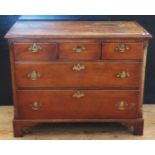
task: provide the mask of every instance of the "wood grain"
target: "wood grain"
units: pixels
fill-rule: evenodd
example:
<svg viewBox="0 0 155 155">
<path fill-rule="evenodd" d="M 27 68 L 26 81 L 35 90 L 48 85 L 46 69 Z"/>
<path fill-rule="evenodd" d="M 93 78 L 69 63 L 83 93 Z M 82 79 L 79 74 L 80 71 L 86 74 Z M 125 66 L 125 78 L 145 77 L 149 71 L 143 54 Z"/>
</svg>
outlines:
<svg viewBox="0 0 155 155">
<path fill-rule="evenodd" d="M 110 89 L 110 88 L 135 89 L 140 87 L 141 75 L 141 66 L 142 64 L 138 62 L 130 63 L 132 62 L 124 62 L 126 63 L 120 62 L 60 62 L 54 63 L 56 62 L 52 63 L 33 63 L 35 64 L 29 63 L 16 63 L 15 67 L 15 71 L 17 87 L 25 88 L 34 87 L 63 87 L 61 88 L 65 87 L 74 88 L 72 87 L 80 88 L 84 87 L 91 88 L 105 88 Z M 36 80 L 32 80 L 26 76 L 30 73 L 34 70 L 40 73 L 40 77 Z M 131 75 L 127 78 L 122 79 L 115 76 L 121 71 L 125 71 L 129 73 Z M 78 65 L 76 64 L 80 64 L 85 66 L 85 69 L 83 69 L 79 71 L 73 70 L 74 65 Z M 109 82 L 106 81 L 111 81 Z"/>
<path fill-rule="evenodd" d="M 144 51 L 144 47 L 145 47 L 143 42 L 139 43 L 122 42 L 118 43 L 102 43 L 102 59 L 119 60 L 141 60 L 143 59 Z M 127 46 L 128 49 L 123 52 L 118 51 L 117 48 L 121 47 L 122 45 Z"/>
<path fill-rule="evenodd" d="M 60 43 L 59 46 L 59 59 L 62 60 L 69 60 L 67 61 L 72 60 L 93 60 L 100 59 L 101 57 L 101 45 L 98 41 L 98 43 L 83 43 L 82 41 L 80 42 L 76 42 L 76 39 L 74 43 L 64 42 L 66 43 Z M 74 48 L 84 48 L 84 50 L 80 52 L 75 51 Z"/>
<path fill-rule="evenodd" d="M 56 59 L 58 55 L 57 48 L 57 44 L 53 43 L 39 43 L 33 42 L 31 43 L 14 43 L 14 49 L 15 61 L 48 61 Z M 41 49 L 36 52 L 33 52 L 28 49 L 32 47 L 34 43 L 41 48 Z"/>
<path fill-rule="evenodd" d="M 14 25 L 9 31 L 6 35 L 5 38 L 53 38 L 151 38 L 151 35 L 143 28 L 138 24 L 136 22 L 124 21 L 95 21 L 97 22 L 91 21 L 66 21 L 68 22 L 62 21 L 17 21 Z"/>
<path fill-rule="evenodd" d="M 122 119 L 131 118 L 137 118 L 137 108 L 139 100 L 139 92 L 137 91 L 114 91 L 92 90 L 82 90 L 79 92 L 85 95 L 80 98 L 75 97 L 72 95 L 74 95 L 79 91 L 75 90 L 55 90 L 51 91 L 18 91 L 17 94 L 17 101 L 19 112 L 18 118 L 16 119 L 109 119 L 109 118 L 113 119 L 117 119 L 124 118 Z M 32 105 L 35 101 L 42 105 L 41 106 L 38 110 L 34 110 L 32 109 Z M 125 110 L 119 110 L 119 107 L 120 101 L 125 101 L 128 105 L 123 109 Z"/>
</svg>

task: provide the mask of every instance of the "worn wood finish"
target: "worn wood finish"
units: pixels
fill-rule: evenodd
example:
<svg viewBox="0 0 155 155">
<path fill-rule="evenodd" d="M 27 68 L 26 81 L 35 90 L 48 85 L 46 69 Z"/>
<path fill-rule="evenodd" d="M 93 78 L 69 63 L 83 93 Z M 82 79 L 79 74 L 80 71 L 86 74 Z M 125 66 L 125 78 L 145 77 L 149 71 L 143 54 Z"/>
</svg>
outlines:
<svg viewBox="0 0 155 155">
<path fill-rule="evenodd" d="M 35 43 L 15 43 L 14 46 L 15 60 L 18 61 L 44 61 L 48 60 L 48 61 L 56 59 L 58 55 L 57 50 L 57 44 L 53 43 L 37 43 L 33 42 Z M 34 45 L 39 48 L 38 50 L 34 51 L 31 49 Z"/>
<path fill-rule="evenodd" d="M 59 59 L 64 60 L 93 60 L 100 59 L 101 55 L 101 44 L 99 43 L 87 43 L 87 44 L 82 42 L 72 43 L 67 42 L 65 43 L 60 43 L 59 48 Z"/>
<path fill-rule="evenodd" d="M 23 136 L 23 128 L 35 125 L 39 123 L 52 122 L 119 122 L 129 127 L 133 127 L 133 135 L 143 135 L 143 119 L 142 110 L 144 86 L 145 69 L 148 40 L 151 36 L 148 32 L 135 22 L 84 22 L 68 22 L 18 21 L 4 37 L 9 39 L 10 55 L 12 74 L 13 92 L 15 109 L 14 122 L 14 137 Z"/>
<path fill-rule="evenodd" d="M 124 62 L 126 63 L 120 62 L 58 62 L 56 63 L 32 63 L 16 63 L 15 68 L 16 79 L 17 87 L 68 87 L 72 88 L 76 87 L 81 88 L 87 87 L 100 88 L 105 88 L 109 89 L 114 88 L 122 88 L 135 89 L 140 87 L 141 75 L 141 66 L 142 64 L 138 62 Z M 33 71 L 39 72 L 40 76 L 36 80 L 32 80 L 27 75 Z M 122 78 L 117 77 L 118 73 L 123 71 L 128 72 L 130 77 Z M 73 70 L 75 65 L 79 64 L 84 65 L 85 68 L 80 70 L 81 71 Z M 109 79 L 110 83 L 106 81 L 108 81 Z"/>
<path fill-rule="evenodd" d="M 92 90 L 83 90 L 79 91 L 75 90 L 54 90 L 52 91 L 18 91 L 17 98 L 17 102 L 19 110 L 19 119 L 97 119 L 110 118 L 114 119 L 119 118 L 133 118 L 137 117 L 137 104 L 139 100 L 139 92 L 137 91 L 114 91 Z M 41 105 L 38 110 L 33 109 L 32 105 L 33 105 L 34 101 Z M 120 109 L 120 102 L 123 101 L 127 102 L 127 105 L 123 108 L 125 109 Z M 83 96 L 79 97 L 79 98 L 74 95 L 78 93 L 79 92 L 85 96 Z"/>
<path fill-rule="evenodd" d="M 119 43 L 102 43 L 102 59 L 108 59 L 113 60 L 111 59 L 118 60 L 142 60 L 143 58 L 144 53 L 144 49 L 145 47 L 143 42 L 137 43 L 125 42 L 121 42 Z M 125 49 L 121 51 L 121 48 L 119 51 L 119 48 L 124 47 L 125 45 L 127 49 Z"/>
<path fill-rule="evenodd" d="M 17 21 L 11 29 L 6 35 L 5 37 L 8 38 L 103 38 L 133 38 L 150 38 L 151 36 L 150 34 L 137 23 L 136 22 L 124 21 L 114 21 L 116 22 L 108 21 L 95 21 L 97 22 L 91 21 L 86 21 L 80 22 L 82 21 L 66 21 L 68 22 L 62 21 L 55 21 L 49 22 L 51 21 Z"/>
</svg>

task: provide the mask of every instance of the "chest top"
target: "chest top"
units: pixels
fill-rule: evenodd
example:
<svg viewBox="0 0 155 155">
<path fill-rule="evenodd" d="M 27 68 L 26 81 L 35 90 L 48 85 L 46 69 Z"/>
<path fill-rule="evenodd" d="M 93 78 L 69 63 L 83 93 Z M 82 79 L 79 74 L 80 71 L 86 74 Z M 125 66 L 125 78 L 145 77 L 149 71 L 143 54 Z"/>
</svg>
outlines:
<svg viewBox="0 0 155 155">
<path fill-rule="evenodd" d="M 6 35 L 5 38 L 57 38 L 151 38 L 151 35 L 142 27 L 137 23 L 136 22 L 124 21 L 17 21 L 13 26 Z"/>
</svg>

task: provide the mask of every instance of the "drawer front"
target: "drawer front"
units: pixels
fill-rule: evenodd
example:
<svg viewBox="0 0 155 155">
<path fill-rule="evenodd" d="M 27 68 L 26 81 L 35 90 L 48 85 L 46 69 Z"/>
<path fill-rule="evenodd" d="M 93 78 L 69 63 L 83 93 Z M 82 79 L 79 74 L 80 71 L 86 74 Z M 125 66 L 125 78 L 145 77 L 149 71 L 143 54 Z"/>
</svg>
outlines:
<svg viewBox="0 0 155 155">
<path fill-rule="evenodd" d="M 40 61 L 53 60 L 57 58 L 57 45 L 54 43 L 15 43 L 14 46 L 14 50 L 15 60 L 18 61 L 22 61 L 26 60 L 24 61 L 38 60 Z"/>
<path fill-rule="evenodd" d="M 81 42 L 77 43 L 60 43 L 59 46 L 59 59 L 61 59 L 66 60 L 64 59 L 71 60 L 91 60 L 100 59 L 101 55 L 101 44 L 97 43 L 84 43 Z"/>
<path fill-rule="evenodd" d="M 144 54 L 144 44 L 142 43 L 103 43 L 102 46 L 102 59 L 136 59 L 134 60 L 142 59 Z"/>
<path fill-rule="evenodd" d="M 18 87 L 71 87 L 75 87 L 108 88 L 137 88 L 140 86 L 141 78 L 141 63 L 133 63 L 99 62 L 83 62 L 79 63 L 73 62 L 61 62 L 57 63 L 47 63 L 41 64 L 37 63 L 31 64 L 24 64 L 16 63 L 15 68 L 17 88 Z"/>
<path fill-rule="evenodd" d="M 98 119 L 109 118 L 113 119 L 122 118 L 137 118 L 137 113 L 139 102 L 139 93 L 136 91 L 114 91 L 92 90 L 79 90 L 81 91 L 73 90 L 55 90 L 51 91 L 17 91 L 17 102 L 19 115 L 18 117 L 22 119 Z"/>
</svg>

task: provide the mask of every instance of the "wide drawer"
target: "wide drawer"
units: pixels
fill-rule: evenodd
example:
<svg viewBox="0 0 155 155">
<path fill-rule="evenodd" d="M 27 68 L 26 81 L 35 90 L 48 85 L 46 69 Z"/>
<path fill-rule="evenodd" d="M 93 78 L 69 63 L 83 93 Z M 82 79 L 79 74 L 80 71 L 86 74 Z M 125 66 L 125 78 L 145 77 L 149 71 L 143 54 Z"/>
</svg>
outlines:
<svg viewBox="0 0 155 155">
<path fill-rule="evenodd" d="M 124 88 L 122 89 L 129 88 L 138 88 L 140 87 L 141 77 L 141 66 L 142 64 L 138 62 L 131 63 L 131 62 L 126 63 L 118 62 L 76 62 L 59 62 L 55 63 L 35 63 L 31 64 L 21 63 L 16 63 L 15 66 L 15 71 L 16 81 L 17 87 L 68 87 L 78 87 L 101 88 Z"/>
<path fill-rule="evenodd" d="M 57 44 L 53 43 L 14 43 L 14 52 L 15 60 L 18 61 L 32 61 L 30 60 L 36 61 L 34 60 L 39 61 L 52 60 L 56 59 L 58 55 L 57 50 Z"/>
<path fill-rule="evenodd" d="M 142 59 L 144 54 L 144 43 L 130 43 L 126 42 L 128 43 L 102 43 L 102 59 L 122 59 L 127 60 L 127 59 L 131 60 L 129 59 L 137 60 Z"/>
<path fill-rule="evenodd" d="M 78 42 L 76 43 L 60 43 L 59 46 L 59 59 L 64 60 L 93 60 L 100 59 L 101 57 L 101 44 L 97 43 L 88 43 Z"/>
<path fill-rule="evenodd" d="M 136 118 L 139 105 L 139 91 L 114 91 L 94 90 L 53 90 L 48 91 L 17 91 L 17 104 L 18 118 L 23 119 L 98 119 L 109 118 L 114 119 L 121 118 L 125 119 L 126 118 Z"/>
</svg>

